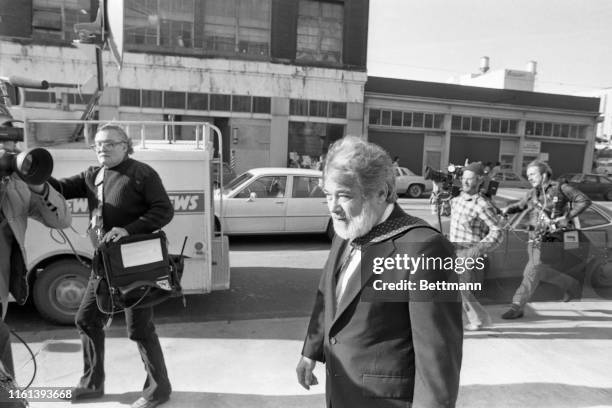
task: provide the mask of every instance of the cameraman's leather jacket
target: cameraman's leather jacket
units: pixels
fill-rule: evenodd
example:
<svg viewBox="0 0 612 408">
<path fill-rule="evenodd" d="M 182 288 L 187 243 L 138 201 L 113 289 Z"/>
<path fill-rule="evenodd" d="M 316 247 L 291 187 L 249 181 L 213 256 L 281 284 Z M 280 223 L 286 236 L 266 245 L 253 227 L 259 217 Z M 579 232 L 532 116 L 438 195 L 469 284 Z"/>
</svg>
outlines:
<svg viewBox="0 0 612 408">
<path fill-rule="evenodd" d="M 536 228 L 542 211 L 551 219 L 563 216 L 569 221 L 587 209 L 591 204 L 591 200 L 582 192 L 568 184 L 556 182 L 550 182 L 543 188 L 544 194 L 541 187 L 530 189 L 522 200 L 508 207 L 507 213 L 510 214 L 522 211 L 526 209 L 530 210 L 529 217 L 529 226 Z"/>
</svg>

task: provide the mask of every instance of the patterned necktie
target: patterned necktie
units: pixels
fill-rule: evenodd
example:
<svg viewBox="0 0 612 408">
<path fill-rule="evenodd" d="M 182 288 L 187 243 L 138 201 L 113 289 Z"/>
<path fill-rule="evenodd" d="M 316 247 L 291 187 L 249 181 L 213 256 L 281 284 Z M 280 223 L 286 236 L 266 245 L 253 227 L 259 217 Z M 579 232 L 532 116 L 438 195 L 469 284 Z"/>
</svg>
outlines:
<svg viewBox="0 0 612 408">
<path fill-rule="evenodd" d="M 98 247 L 104 234 L 103 225 L 103 185 L 105 169 L 103 166 L 96 176 L 94 183 L 95 183 L 96 189 L 97 207 L 93 210 L 90 224 L 89 235 L 94 248 Z"/>
</svg>

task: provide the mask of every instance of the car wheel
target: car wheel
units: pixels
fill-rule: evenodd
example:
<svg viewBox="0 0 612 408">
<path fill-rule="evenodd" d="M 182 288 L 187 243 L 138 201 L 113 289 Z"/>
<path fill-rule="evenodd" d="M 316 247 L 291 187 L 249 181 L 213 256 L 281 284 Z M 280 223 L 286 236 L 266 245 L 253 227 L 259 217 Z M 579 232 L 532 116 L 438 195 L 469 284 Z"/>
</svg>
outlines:
<svg viewBox="0 0 612 408">
<path fill-rule="evenodd" d="M 330 219 L 327 226 L 326 231 L 326 235 L 330 241 L 333 240 L 335 233 L 333 225 L 333 221 Z"/>
<path fill-rule="evenodd" d="M 58 324 L 66 325 L 70 325 L 74 324 L 74 318 L 86 290 L 90 274 L 90 270 L 76 260 L 61 260 L 49 264 L 38 276 L 34 284 L 33 297 L 36 308 L 43 318 Z"/>
<path fill-rule="evenodd" d="M 607 201 L 612 201 L 612 190 L 608 190 L 610 191 L 605 192 L 604 197 Z"/>
<path fill-rule="evenodd" d="M 407 194 L 412 198 L 418 198 L 422 195 L 423 191 L 423 187 L 418 184 L 414 184 L 409 186 L 407 190 Z"/>
</svg>

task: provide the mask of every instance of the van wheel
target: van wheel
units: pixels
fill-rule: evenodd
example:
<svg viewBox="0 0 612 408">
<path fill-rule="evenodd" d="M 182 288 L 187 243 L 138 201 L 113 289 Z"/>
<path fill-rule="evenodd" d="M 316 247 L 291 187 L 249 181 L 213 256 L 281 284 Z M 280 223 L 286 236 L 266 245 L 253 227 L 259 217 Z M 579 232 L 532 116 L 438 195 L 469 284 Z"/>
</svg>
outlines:
<svg viewBox="0 0 612 408">
<path fill-rule="evenodd" d="M 409 186 L 407 190 L 407 194 L 412 198 L 418 198 L 422 195 L 423 191 L 423 187 L 418 184 L 414 184 Z"/>
<path fill-rule="evenodd" d="M 38 276 L 35 282 L 33 293 L 33 297 L 36 308 L 42 317 L 52 322 L 64 325 L 73 325 L 75 316 L 85 292 L 91 271 L 76 260 L 61 260 L 49 264 Z"/>
<path fill-rule="evenodd" d="M 333 221 L 330 219 L 327 226 L 326 231 L 326 235 L 330 241 L 333 240 L 335 233 L 333 225 Z"/>
</svg>

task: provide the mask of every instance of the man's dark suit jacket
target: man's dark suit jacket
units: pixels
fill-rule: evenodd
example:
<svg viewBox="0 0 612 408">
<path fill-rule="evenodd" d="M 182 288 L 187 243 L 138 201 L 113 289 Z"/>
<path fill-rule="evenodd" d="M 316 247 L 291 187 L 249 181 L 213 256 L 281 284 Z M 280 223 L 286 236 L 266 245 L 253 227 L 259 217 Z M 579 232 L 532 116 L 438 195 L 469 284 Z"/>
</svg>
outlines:
<svg viewBox="0 0 612 408">
<path fill-rule="evenodd" d="M 417 300 L 397 302 L 362 302 L 363 286 L 359 276 L 352 276 L 335 314 L 335 280 L 347 242 L 336 236 L 323 272 L 302 353 L 305 356 L 326 364 L 326 395 L 328 408 L 454 407 L 458 391 L 462 352 L 463 333 L 460 298 L 456 296 L 453 301 Z M 394 257 L 402 245 L 408 245 L 415 250 L 409 256 L 454 257 L 454 252 L 451 243 L 435 230 L 425 227 L 418 227 L 385 241 L 369 244 L 378 256 Z M 405 278 L 414 281 L 425 278 L 431 281 L 457 281 L 453 271 L 430 271 L 426 275 L 420 271 Z M 397 205 L 391 216 L 406 215 Z M 435 298 L 438 294 L 428 291 L 428 296 Z"/>
</svg>

